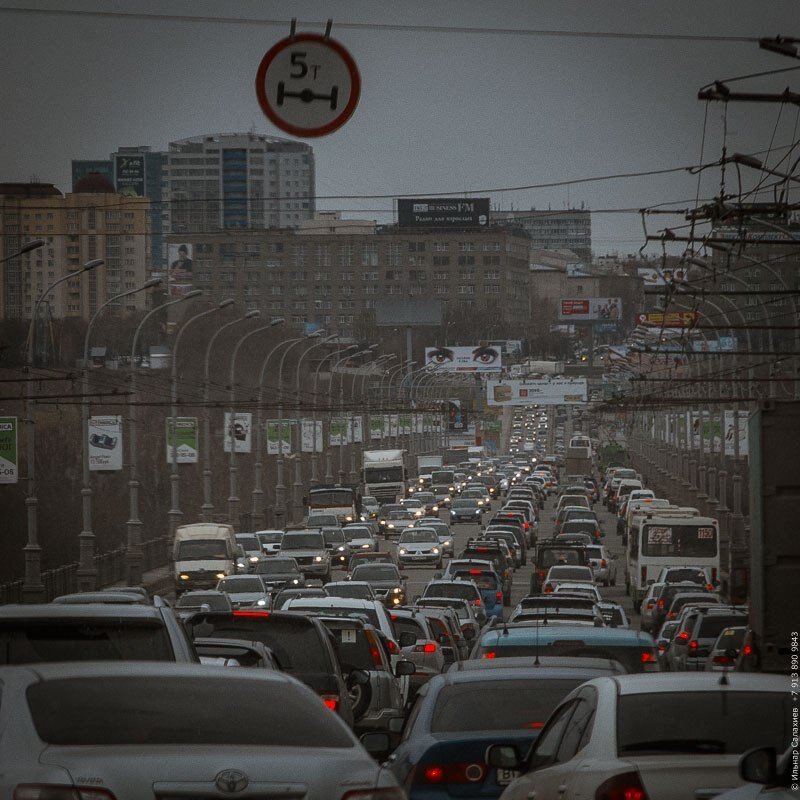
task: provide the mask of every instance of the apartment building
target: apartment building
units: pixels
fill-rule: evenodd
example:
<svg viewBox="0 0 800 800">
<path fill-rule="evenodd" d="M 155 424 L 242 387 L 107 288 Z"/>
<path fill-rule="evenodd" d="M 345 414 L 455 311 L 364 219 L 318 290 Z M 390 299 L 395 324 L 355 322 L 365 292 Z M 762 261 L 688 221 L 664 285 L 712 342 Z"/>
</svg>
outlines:
<svg viewBox="0 0 800 800">
<path fill-rule="evenodd" d="M 559 210 L 494 210 L 490 212 L 490 217 L 493 222 L 522 228 L 530 236 L 531 250 L 569 250 L 576 254 L 580 261 L 589 264 L 592 258 L 591 235 L 591 212 L 585 208 Z"/>
</svg>

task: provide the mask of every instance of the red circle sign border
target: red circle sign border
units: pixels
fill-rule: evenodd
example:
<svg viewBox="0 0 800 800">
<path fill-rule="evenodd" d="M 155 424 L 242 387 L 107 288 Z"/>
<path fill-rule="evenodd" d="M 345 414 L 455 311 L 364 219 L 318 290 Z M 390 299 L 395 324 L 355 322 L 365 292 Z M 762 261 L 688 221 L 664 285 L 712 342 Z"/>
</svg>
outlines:
<svg viewBox="0 0 800 800">
<path fill-rule="evenodd" d="M 274 125 L 284 132 L 303 138 L 312 138 L 326 135 L 342 127 L 353 114 L 360 98 L 361 84 L 360 75 L 356 64 L 349 52 L 337 41 L 316 33 L 301 33 L 291 37 L 286 37 L 278 42 L 264 55 L 257 71 L 256 80 L 256 92 L 259 104 L 263 112 Z M 264 84 L 266 73 L 271 63 L 287 45 L 304 41 L 321 43 L 331 48 L 342 58 L 350 74 L 352 85 L 349 101 L 340 115 L 328 124 L 317 128 L 302 128 L 286 122 L 274 112 L 267 98 Z"/>
</svg>

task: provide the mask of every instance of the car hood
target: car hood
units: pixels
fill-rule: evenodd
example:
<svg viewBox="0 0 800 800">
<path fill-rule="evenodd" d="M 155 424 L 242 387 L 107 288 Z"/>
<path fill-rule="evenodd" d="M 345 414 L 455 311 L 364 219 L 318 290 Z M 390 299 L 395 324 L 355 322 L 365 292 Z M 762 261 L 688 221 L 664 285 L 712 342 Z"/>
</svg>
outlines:
<svg viewBox="0 0 800 800">
<path fill-rule="evenodd" d="M 431 550 L 439 547 L 440 543 L 437 539 L 437 542 L 398 542 L 398 548 L 417 550 Z"/>
<path fill-rule="evenodd" d="M 330 787 L 367 788 L 394 784 L 366 754 L 361 747 L 305 750 L 300 748 L 254 746 L 158 745 L 128 745 L 95 747 L 48 747 L 40 757 L 41 763 L 61 766 L 68 770 L 75 781 L 78 776 L 98 776 L 98 786 L 128 800 L 152 800 L 154 792 L 159 795 L 183 794 L 188 791 L 203 796 L 216 794 L 215 781 L 222 771 L 235 770 L 245 774 L 249 782 L 248 791 L 276 798 L 327 798 L 339 794 Z"/>
<path fill-rule="evenodd" d="M 280 554 L 286 557 L 294 557 L 327 556 L 330 552 L 326 549 L 307 548 L 309 549 L 282 549 Z"/>
</svg>

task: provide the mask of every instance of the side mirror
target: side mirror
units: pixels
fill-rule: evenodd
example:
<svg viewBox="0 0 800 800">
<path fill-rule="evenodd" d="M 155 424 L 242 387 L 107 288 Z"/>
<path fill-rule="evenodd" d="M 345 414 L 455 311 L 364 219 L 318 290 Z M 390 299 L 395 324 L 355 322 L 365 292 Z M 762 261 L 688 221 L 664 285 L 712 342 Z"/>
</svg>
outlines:
<svg viewBox="0 0 800 800">
<path fill-rule="evenodd" d="M 743 780 L 766 785 L 777 785 L 780 781 L 777 772 L 777 754 L 775 749 L 770 747 L 751 749 L 743 754 L 739 761 L 739 773 Z"/>
<path fill-rule="evenodd" d="M 388 733 L 380 732 L 371 732 L 363 734 L 360 738 L 360 741 L 365 750 L 374 758 L 378 761 L 383 761 L 388 756 L 391 749 L 391 740 Z"/>
<path fill-rule="evenodd" d="M 518 770 L 522 765 L 522 760 L 515 746 L 509 745 L 496 744 L 488 747 L 485 756 L 486 763 L 496 768 L 503 769 Z"/>
<path fill-rule="evenodd" d="M 415 645 L 417 638 L 413 632 L 409 631 L 404 631 L 399 634 L 398 642 L 401 648 Z"/>
<path fill-rule="evenodd" d="M 395 675 L 399 677 L 411 675 L 416 671 L 416 665 L 412 661 L 406 660 L 401 660 L 396 664 L 395 671 Z"/>
</svg>

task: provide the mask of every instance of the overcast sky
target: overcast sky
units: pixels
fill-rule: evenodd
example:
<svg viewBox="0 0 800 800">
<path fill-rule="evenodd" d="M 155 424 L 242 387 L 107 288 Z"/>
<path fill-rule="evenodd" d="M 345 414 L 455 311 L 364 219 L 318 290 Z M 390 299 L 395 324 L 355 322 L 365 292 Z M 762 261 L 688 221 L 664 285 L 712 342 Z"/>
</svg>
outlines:
<svg viewBox="0 0 800 800">
<path fill-rule="evenodd" d="M 613 211 L 663 203 L 680 207 L 691 204 L 698 189 L 697 177 L 682 173 L 511 192 L 514 187 L 684 166 L 717 159 L 725 142 L 729 152 L 767 151 L 767 162 L 777 166 L 797 134 L 798 107 L 731 103 L 729 107 L 697 101 L 697 89 L 713 81 L 800 65 L 748 42 L 637 37 L 629 38 L 493 33 L 489 29 L 725 37 L 800 36 L 800 8 L 795 0 L 669 0 L 514 0 L 275 2 L 268 0 L 26 0 L 0 0 L 0 51 L 6 68 L 0 86 L 0 181 L 41 180 L 69 191 L 71 158 L 104 158 L 119 146 L 144 144 L 163 150 L 169 141 L 195 135 L 249 130 L 282 136 L 259 109 L 254 88 L 255 72 L 264 53 L 289 32 L 289 19 L 298 17 L 298 30 L 322 31 L 326 18 L 333 17 L 333 35 L 355 56 L 363 81 L 361 101 L 350 121 L 336 133 L 314 141 L 318 195 L 392 195 L 490 190 L 493 205 L 508 209 L 587 207 L 593 210 L 593 246 L 596 254 L 635 252 L 645 242 L 639 215 Z M 256 18 L 280 22 L 272 25 L 8 13 L 8 8 L 107 11 Z M 391 221 L 391 199 L 320 199 L 317 207 L 348 209 L 347 215 Z M 800 71 L 730 84 L 737 91 L 800 91 Z M 479 32 L 348 28 L 347 22 L 477 28 Z M 699 189 L 704 198 L 719 190 L 720 170 L 708 170 Z M 650 219 L 650 229 L 681 224 L 679 217 Z M 729 168 L 726 189 L 736 191 L 738 178 Z"/>
</svg>

